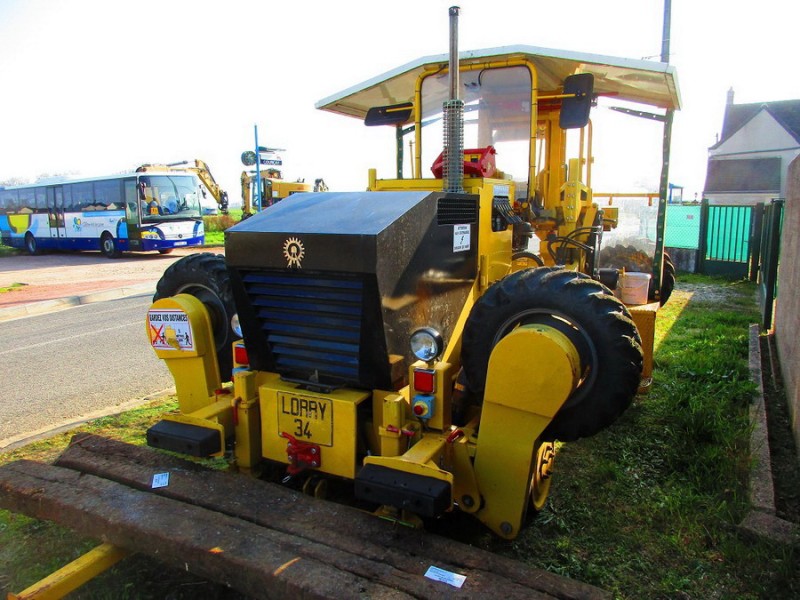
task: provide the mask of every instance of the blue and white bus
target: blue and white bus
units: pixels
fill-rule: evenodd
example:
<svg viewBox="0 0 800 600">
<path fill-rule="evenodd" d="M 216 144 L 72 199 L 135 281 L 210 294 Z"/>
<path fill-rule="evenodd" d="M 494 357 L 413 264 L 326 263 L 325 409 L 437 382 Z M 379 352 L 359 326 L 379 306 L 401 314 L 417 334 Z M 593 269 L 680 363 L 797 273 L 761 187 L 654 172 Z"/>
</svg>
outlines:
<svg viewBox="0 0 800 600">
<path fill-rule="evenodd" d="M 154 174 L 138 173 L 0 188 L 0 240 L 4 245 L 25 249 L 33 255 L 44 249 L 85 250 L 98 250 L 113 259 L 125 251 L 156 251 L 166 254 L 176 247 L 203 245 L 204 237 L 199 181 L 191 172 Z"/>
</svg>

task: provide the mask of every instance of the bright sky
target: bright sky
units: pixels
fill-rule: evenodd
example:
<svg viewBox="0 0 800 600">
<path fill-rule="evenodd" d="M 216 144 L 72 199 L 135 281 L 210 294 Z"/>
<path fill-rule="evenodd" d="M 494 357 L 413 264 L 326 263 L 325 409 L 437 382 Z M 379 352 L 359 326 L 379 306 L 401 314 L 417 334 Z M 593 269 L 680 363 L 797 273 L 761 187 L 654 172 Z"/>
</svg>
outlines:
<svg viewBox="0 0 800 600">
<path fill-rule="evenodd" d="M 163 163 L 198 158 L 208 163 L 219 184 L 236 200 L 239 196 L 240 154 L 254 146 L 253 125 L 259 125 L 259 144 L 284 148 L 284 178 L 324 178 L 332 190 L 363 190 L 367 184 L 367 168 L 376 166 L 379 177 L 394 177 L 394 133 L 392 128 L 366 128 L 360 121 L 314 110 L 314 102 L 421 56 L 448 52 L 448 6 L 461 5 L 460 50 L 522 44 L 632 58 L 660 59 L 664 0 L 572 0 L 565 2 L 534 0 L 403 0 L 277 1 L 143 0 L 127 3 L 104 0 L 0 0 L 0 181 L 50 174 L 101 175 L 129 170 L 142 163 Z M 796 77 L 796 31 L 800 9 L 798 0 L 672 0 L 671 62 L 677 68 L 683 104 L 674 121 L 670 182 L 684 186 L 686 200 L 702 192 L 708 150 L 720 132 L 727 89 L 734 88 L 736 103 L 800 98 Z M 605 135 L 617 145 L 597 145 L 594 182 L 599 191 L 657 190 L 660 167 L 660 125 L 598 108 L 593 117 L 598 140 Z"/>
</svg>

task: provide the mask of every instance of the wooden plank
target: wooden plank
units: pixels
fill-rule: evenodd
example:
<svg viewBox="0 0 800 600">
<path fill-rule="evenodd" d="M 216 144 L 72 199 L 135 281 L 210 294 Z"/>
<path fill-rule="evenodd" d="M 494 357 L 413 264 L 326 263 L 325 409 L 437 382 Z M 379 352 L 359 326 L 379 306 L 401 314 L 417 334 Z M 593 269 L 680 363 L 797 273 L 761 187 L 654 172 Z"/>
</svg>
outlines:
<svg viewBox="0 0 800 600">
<path fill-rule="evenodd" d="M 185 502 L 199 505 L 301 538 L 375 561 L 384 562 L 416 579 L 431 565 L 465 575 L 476 591 L 487 585 L 490 596 L 495 597 L 498 590 L 517 584 L 525 590 L 523 597 L 554 597 L 569 600 L 607 598 L 611 595 L 595 587 L 527 566 L 520 562 L 428 533 L 397 526 L 347 506 L 312 498 L 282 486 L 244 476 L 209 470 L 189 461 L 144 447 L 131 445 L 99 436 L 77 435 L 58 460 L 57 464 L 100 476 L 143 490 L 150 490 L 153 473 L 170 472 L 170 486 L 151 491 Z M 409 588 L 408 593 L 419 594 L 420 590 Z"/>
<path fill-rule="evenodd" d="M 29 461 L 19 461 L 0 466 L 0 507 L 60 523 L 87 535 L 133 551 L 148 554 L 175 568 L 183 568 L 204 578 L 226 585 L 254 598 L 285 598 L 289 597 L 346 599 L 355 596 L 404 599 L 412 596 L 337 567 L 315 557 L 331 551 L 274 531 L 205 509 L 129 488 L 120 484 L 75 471 Z"/>
<path fill-rule="evenodd" d="M 361 594 L 373 597 L 475 597 L 592 599 L 610 597 L 602 590 L 538 570 L 515 561 L 423 532 L 397 527 L 353 508 L 307 497 L 284 487 L 243 476 L 209 470 L 174 456 L 94 436 L 77 436 L 54 467 L 23 462 L 0 467 L 0 506 L 41 518 L 54 520 L 84 533 L 157 558 L 211 580 L 226 584 L 254 597 L 276 597 L 281 595 L 338 598 Z M 424 577 L 424 572 L 433 565 L 468 577 L 461 591 Z M 169 486 L 151 491 L 153 474 L 169 472 Z M 213 548 L 222 548 L 222 553 L 208 551 Z"/>
</svg>

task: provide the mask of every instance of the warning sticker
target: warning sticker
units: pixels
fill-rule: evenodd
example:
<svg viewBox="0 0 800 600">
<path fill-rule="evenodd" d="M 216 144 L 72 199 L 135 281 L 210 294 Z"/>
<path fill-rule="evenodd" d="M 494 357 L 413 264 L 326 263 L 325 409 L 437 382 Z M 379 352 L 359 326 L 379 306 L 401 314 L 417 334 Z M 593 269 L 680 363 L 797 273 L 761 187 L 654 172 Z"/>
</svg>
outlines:
<svg viewBox="0 0 800 600">
<path fill-rule="evenodd" d="M 182 310 L 159 309 L 148 311 L 149 331 L 151 344 L 154 349 L 165 350 L 169 349 L 194 351 L 194 341 L 188 315 Z"/>
<path fill-rule="evenodd" d="M 465 224 L 463 225 L 454 225 L 453 248 L 453 252 L 460 252 L 470 250 L 470 242 L 471 224 Z"/>
</svg>

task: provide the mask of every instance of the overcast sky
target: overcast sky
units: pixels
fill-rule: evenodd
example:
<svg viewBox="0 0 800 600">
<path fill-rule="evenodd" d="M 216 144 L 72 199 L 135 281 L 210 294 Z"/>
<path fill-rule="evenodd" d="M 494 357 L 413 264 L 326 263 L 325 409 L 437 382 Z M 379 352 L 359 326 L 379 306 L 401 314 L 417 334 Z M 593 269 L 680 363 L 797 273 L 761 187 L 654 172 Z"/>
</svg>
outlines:
<svg viewBox="0 0 800 600">
<path fill-rule="evenodd" d="M 379 177 L 394 176 L 394 134 L 392 128 L 366 128 L 359 121 L 314 110 L 314 102 L 421 56 L 448 52 L 448 6 L 458 4 L 462 9 L 459 27 L 461 50 L 521 44 L 640 59 L 660 60 L 664 0 L 492 0 L 317 1 L 231 0 L 139 0 L 135 2 L 100 0 L 0 0 L 0 181 L 49 174 L 103 175 L 128 170 L 140 164 L 199 158 L 207 162 L 222 187 L 239 198 L 240 153 L 253 147 L 253 125 L 258 124 L 260 144 L 284 148 L 285 177 L 324 178 L 333 190 L 358 190 L 366 188 L 368 167 L 377 167 Z M 797 76 L 797 25 L 800 20 L 798 0 L 672 0 L 671 62 L 677 69 L 684 108 L 675 115 L 670 181 L 684 186 L 686 199 L 702 191 L 708 147 L 714 144 L 721 127 L 727 89 L 734 88 L 737 103 L 800 98 Z M 660 126 L 600 109 L 595 115 L 597 137 L 608 136 L 618 144 L 596 150 L 595 187 L 604 191 L 657 190 L 660 165 Z"/>
</svg>

